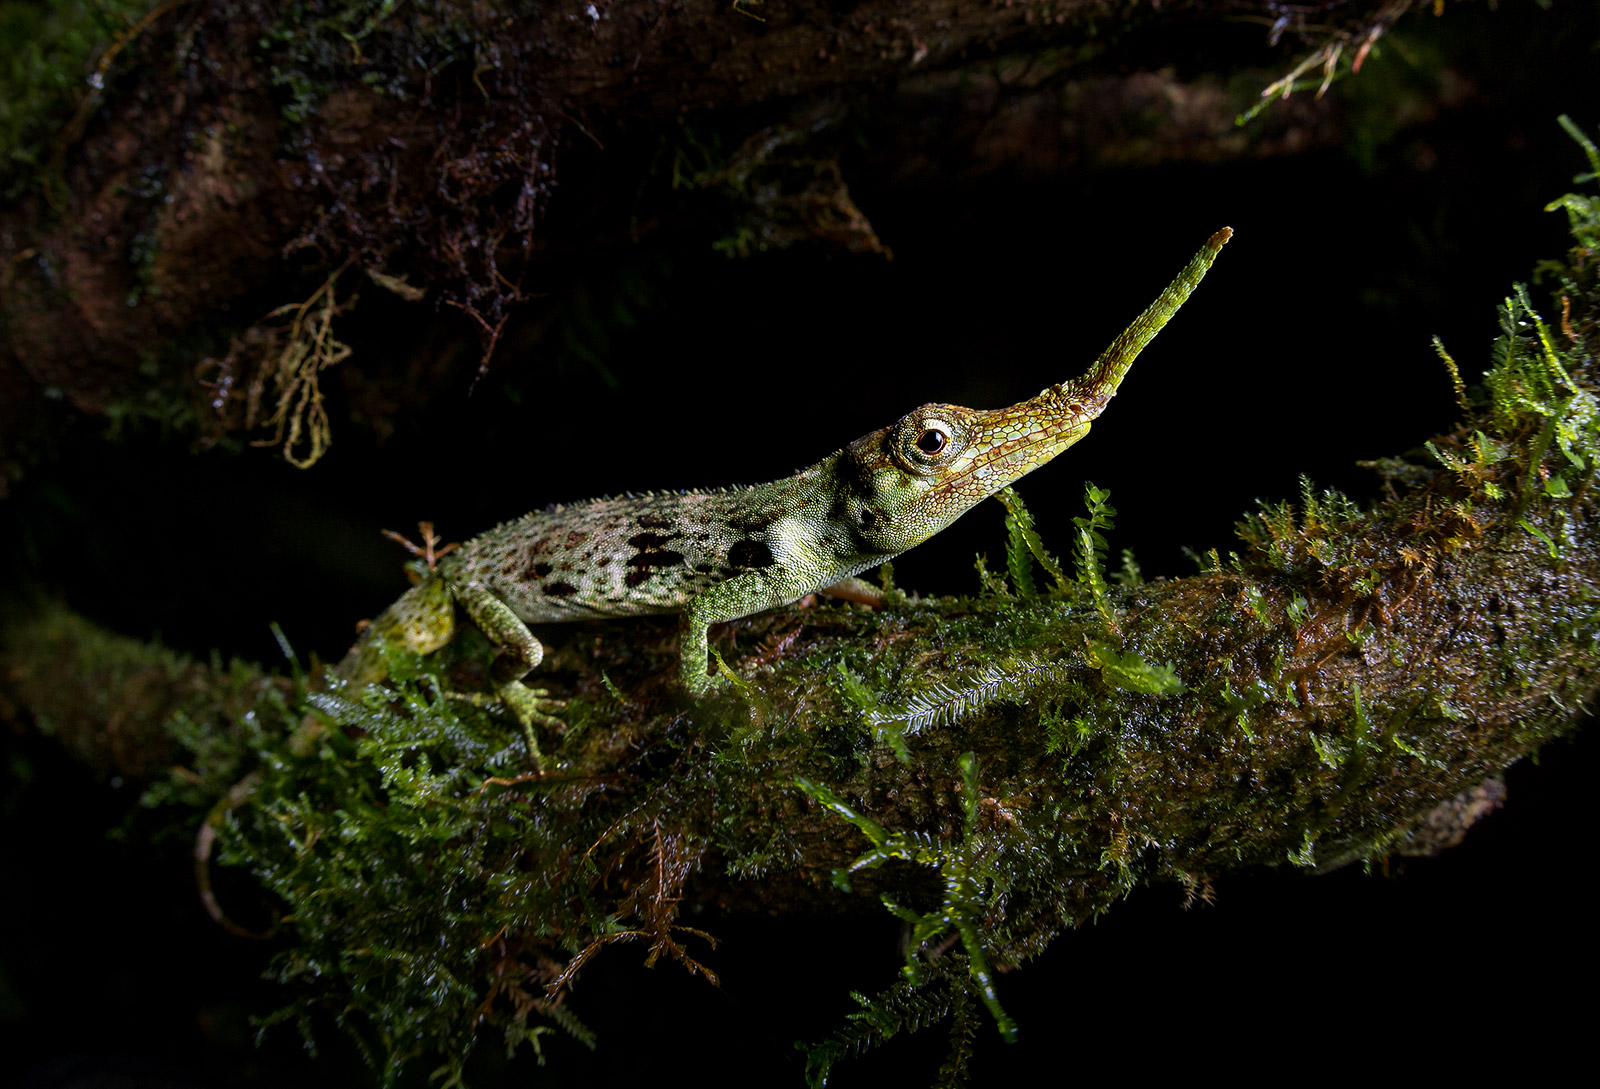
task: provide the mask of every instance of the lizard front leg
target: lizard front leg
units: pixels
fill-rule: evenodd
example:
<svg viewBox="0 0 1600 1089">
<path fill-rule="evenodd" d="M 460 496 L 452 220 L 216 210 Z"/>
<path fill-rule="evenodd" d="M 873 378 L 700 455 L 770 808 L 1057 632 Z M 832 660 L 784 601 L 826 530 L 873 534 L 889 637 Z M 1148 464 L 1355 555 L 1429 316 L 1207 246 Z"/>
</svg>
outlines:
<svg viewBox="0 0 1600 1089">
<path fill-rule="evenodd" d="M 692 698 L 698 700 L 709 696 L 727 684 L 728 680 L 720 674 L 712 675 L 708 673 L 709 660 L 708 631 L 710 624 L 718 622 L 697 614 L 697 610 L 691 606 L 681 614 L 679 638 L 681 677 L 684 688 Z"/>
<path fill-rule="evenodd" d="M 708 644 L 708 631 L 711 625 L 745 616 L 795 599 L 795 595 L 786 595 L 777 589 L 779 584 L 767 571 L 746 573 L 712 586 L 692 599 L 684 606 L 680 627 L 681 682 L 691 697 L 697 700 L 708 697 L 725 688 L 731 679 L 723 674 L 708 674 L 710 652 Z"/>
<path fill-rule="evenodd" d="M 510 607 L 488 590 L 469 583 L 451 583 L 452 593 L 472 620 L 500 651 L 491 665 L 490 678 L 499 697 L 521 723 L 530 755 L 536 767 L 541 765 L 541 756 L 534 729 L 535 725 L 560 729 L 564 724 L 548 711 L 562 707 L 562 702 L 549 698 L 548 690 L 528 688 L 521 679 L 541 663 L 544 653 L 542 645 Z"/>
</svg>

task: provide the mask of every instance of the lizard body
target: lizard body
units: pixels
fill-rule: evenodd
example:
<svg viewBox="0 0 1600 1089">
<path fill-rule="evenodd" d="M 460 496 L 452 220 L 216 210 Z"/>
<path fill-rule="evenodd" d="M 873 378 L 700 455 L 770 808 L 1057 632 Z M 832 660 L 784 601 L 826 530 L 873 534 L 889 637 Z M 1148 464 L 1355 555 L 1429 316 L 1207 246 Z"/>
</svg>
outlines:
<svg viewBox="0 0 1600 1089">
<path fill-rule="evenodd" d="M 1085 374 L 1006 409 L 978 410 L 943 404 L 923 405 L 889 427 L 872 433 L 793 476 L 767 485 L 713 491 L 626 496 L 538 511 L 481 534 L 447 556 L 372 624 L 335 671 L 344 681 L 362 686 L 385 678 L 378 641 L 427 654 L 452 638 L 458 604 L 500 650 L 490 674 L 498 695 L 522 722 L 534 752 L 533 724 L 555 722 L 548 712 L 559 704 L 522 682 L 543 658 L 543 649 L 526 624 L 665 613 L 682 613 L 681 663 L 683 686 L 698 699 L 727 680 L 708 673 L 708 627 L 854 582 L 853 576 L 922 542 L 978 503 L 1050 460 L 1083 437 L 1106 406 L 1135 357 L 1197 286 L 1232 230 L 1216 233 L 1166 290 L 1109 348 Z"/>
</svg>

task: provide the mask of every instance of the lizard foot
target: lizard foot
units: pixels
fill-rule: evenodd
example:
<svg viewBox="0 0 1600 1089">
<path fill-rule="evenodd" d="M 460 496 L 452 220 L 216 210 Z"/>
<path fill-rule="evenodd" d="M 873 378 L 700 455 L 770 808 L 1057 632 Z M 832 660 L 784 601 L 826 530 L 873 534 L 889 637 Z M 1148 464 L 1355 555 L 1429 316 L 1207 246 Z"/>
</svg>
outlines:
<svg viewBox="0 0 1600 1089">
<path fill-rule="evenodd" d="M 550 698 L 548 690 L 529 688 L 518 680 L 500 685 L 499 694 L 503 703 L 521 723 L 530 758 L 535 768 L 542 771 L 542 758 L 535 730 L 536 725 L 552 731 L 565 732 L 566 723 L 550 711 L 559 711 L 566 706 L 564 700 Z"/>
<path fill-rule="evenodd" d="M 703 685 L 693 694 L 698 698 L 714 696 L 736 690 L 746 695 L 750 695 L 750 685 L 728 665 L 718 650 L 713 647 L 708 651 L 717 668 L 716 672 L 707 675 L 704 679 Z"/>
<path fill-rule="evenodd" d="M 567 725 L 562 719 L 549 712 L 562 710 L 567 705 L 565 700 L 550 697 L 548 689 L 531 689 L 520 682 L 512 682 L 502 685 L 496 697 L 482 693 L 454 692 L 448 694 L 449 698 L 460 700 L 481 708 L 498 708 L 511 712 L 521 725 L 530 760 L 535 768 L 542 771 L 542 755 L 535 730 L 536 725 L 557 733 L 565 732 Z"/>
</svg>

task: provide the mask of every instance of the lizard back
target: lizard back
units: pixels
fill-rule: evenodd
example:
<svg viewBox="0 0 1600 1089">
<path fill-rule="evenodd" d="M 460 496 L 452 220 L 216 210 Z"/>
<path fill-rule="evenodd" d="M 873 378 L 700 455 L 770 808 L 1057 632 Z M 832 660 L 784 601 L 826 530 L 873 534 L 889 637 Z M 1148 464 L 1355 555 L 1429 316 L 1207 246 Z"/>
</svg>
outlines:
<svg viewBox="0 0 1600 1089">
<path fill-rule="evenodd" d="M 629 495 L 531 513 L 472 539 L 444 561 L 439 570 L 446 580 L 476 584 L 489 590 L 527 622 L 553 622 L 631 615 L 675 613 L 712 585 L 746 574 L 776 568 L 791 544 L 783 524 L 799 513 L 802 476 L 774 485 L 701 492 Z M 778 602 L 752 603 L 752 612 Z"/>
</svg>

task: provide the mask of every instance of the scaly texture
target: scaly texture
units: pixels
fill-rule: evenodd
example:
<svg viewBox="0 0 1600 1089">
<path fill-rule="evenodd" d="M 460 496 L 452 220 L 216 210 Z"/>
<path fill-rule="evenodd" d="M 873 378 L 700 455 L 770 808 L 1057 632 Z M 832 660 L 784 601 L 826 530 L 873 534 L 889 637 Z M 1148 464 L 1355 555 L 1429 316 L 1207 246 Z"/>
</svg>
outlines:
<svg viewBox="0 0 1600 1089">
<path fill-rule="evenodd" d="M 498 695 L 521 720 L 535 754 L 534 724 L 553 724 L 553 704 L 522 681 L 544 658 L 544 649 L 525 624 L 663 613 L 682 613 L 681 677 L 691 695 L 706 696 L 724 679 L 708 675 L 707 628 L 828 590 L 930 538 L 977 504 L 1058 455 L 1086 435 L 1138 355 L 1194 290 L 1232 233 L 1226 227 L 1212 236 L 1179 275 L 1083 375 L 1006 409 L 976 410 L 945 404 L 923 405 L 894 424 L 856 441 L 793 477 L 767 485 L 714 492 L 666 493 L 610 499 L 533 513 L 475 538 L 424 573 L 420 583 L 374 623 L 337 671 L 343 679 L 362 686 L 382 679 L 385 644 L 422 654 L 442 647 L 454 635 L 454 606 L 458 603 L 501 652 L 491 671 Z"/>
</svg>

